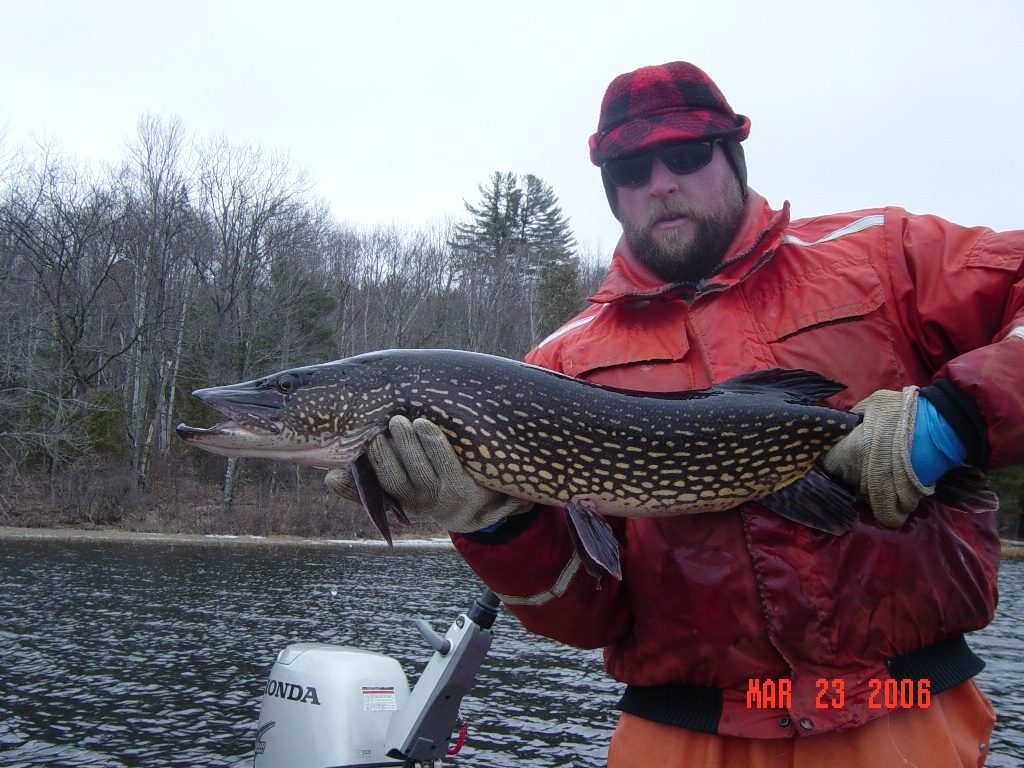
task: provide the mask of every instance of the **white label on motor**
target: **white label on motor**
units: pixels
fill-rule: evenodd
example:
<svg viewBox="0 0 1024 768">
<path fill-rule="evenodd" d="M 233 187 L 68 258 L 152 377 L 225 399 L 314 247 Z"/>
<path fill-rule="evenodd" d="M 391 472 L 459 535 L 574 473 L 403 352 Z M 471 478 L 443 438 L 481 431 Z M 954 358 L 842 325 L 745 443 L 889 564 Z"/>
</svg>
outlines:
<svg viewBox="0 0 1024 768">
<path fill-rule="evenodd" d="M 393 686 L 386 686 L 384 687 L 362 687 L 362 693 L 363 711 L 397 711 L 397 698 L 395 690 Z"/>
</svg>

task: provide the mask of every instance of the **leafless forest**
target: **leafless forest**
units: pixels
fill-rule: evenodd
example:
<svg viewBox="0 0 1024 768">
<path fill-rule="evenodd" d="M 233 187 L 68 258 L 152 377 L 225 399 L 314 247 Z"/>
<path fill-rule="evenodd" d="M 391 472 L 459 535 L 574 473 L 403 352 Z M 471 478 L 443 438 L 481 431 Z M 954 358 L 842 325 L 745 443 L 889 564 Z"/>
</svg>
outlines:
<svg viewBox="0 0 1024 768">
<path fill-rule="evenodd" d="M 604 268 L 582 256 L 552 189 L 535 175 L 497 172 L 465 194 L 466 208 L 445 221 L 410 230 L 341 221 L 288 158 L 227 140 L 192 138 L 177 119 L 144 116 L 117 166 L 100 169 L 45 148 L 0 145 L 0 325 L 5 338 L 0 381 L 0 525 L 104 525 L 153 530 L 320 534 L 365 533 L 363 518 L 327 499 L 320 472 L 252 460 L 228 461 L 179 446 L 172 431 L 176 422 L 211 423 L 214 417 L 188 396 L 197 387 L 248 379 L 289 366 L 321 362 L 375 349 L 402 347 L 453 347 L 517 357 L 580 307 Z"/>
<path fill-rule="evenodd" d="M 144 115 L 117 165 L 100 169 L 42 146 L 10 147 L 0 134 L 0 325 L 5 353 L 0 364 L 0 525 L 84 525 L 181 532 L 290 533 L 304 535 L 371 535 L 363 514 L 330 500 L 322 485 L 322 472 L 254 460 L 226 460 L 186 448 L 173 438 L 176 422 L 211 423 L 215 417 L 188 395 L 193 388 L 250 379 L 281 368 L 330 360 L 376 349 L 403 347 L 451 347 L 518 357 L 580 308 L 605 271 L 599 259 L 581 253 L 552 187 L 531 174 L 497 172 L 465 194 L 466 206 L 447 221 L 407 230 L 345 222 L 317 197 L 308 179 L 285 157 L 227 140 L 191 137 L 177 119 Z M 997 476 L 1006 509 L 1004 532 L 1015 536 L 1024 473 L 1017 469 Z"/>
</svg>

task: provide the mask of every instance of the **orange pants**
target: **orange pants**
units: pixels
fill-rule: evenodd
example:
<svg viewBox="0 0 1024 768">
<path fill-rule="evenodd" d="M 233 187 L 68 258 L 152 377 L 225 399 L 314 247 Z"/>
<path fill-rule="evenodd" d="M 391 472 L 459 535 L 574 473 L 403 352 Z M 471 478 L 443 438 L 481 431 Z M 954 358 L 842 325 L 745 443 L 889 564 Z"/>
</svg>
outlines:
<svg viewBox="0 0 1024 768">
<path fill-rule="evenodd" d="M 608 767 L 614 768 L 834 768 L 980 768 L 984 764 L 995 719 L 994 709 L 972 679 L 935 697 L 928 709 L 900 710 L 874 720 L 859 728 L 832 732 L 813 737 L 778 739 L 747 739 L 706 734 L 657 723 L 624 713 L 620 719 L 610 745 Z"/>
</svg>

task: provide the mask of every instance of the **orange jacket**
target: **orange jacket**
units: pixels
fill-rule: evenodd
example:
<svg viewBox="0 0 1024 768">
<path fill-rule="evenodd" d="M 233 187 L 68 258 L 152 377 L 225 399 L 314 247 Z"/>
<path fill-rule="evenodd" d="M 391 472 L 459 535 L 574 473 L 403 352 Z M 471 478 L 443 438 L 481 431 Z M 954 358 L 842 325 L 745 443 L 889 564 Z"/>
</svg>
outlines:
<svg viewBox="0 0 1024 768">
<path fill-rule="evenodd" d="M 900 530 L 884 529 L 865 510 L 855 531 L 839 538 L 790 523 L 755 503 L 724 513 L 662 518 L 611 519 L 621 544 L 624 579 L 596 581 L 579 567 L 561 510 L 546 508 L 510 521 L 494 535 L 453 536 L 462 555 L 530 630 L 582 647 L 603 647 L 611 676 L 630 685 L 621 707 L 652 719 L 721 734 L 760 738 L 806 735 L 860 725 L 885 712 L 873 690 L 892 678 L 924 679 L 937 690 L 954 686 L 979 671 L 960 634 L 988 625 L 995 607 L 999 545 L 992 514 L 964 514 L 927 499 Z M 701 388 L 751 370 L 779 367 L 811 369 L 848 385 L 829 404 L 846 409 L 872 392 L 948 378 L 975 400 L 988 425 L 992 467 L 1024 460 L 1024 392 L 1018 372 L 1024 368 L 1024 232 L 995 233 L 889 207 L 789 222 L 788 205 L 776 212 L 751 191 L 744 220 L 720 272 L 695 291 L 666 285 L 641 266 L 620 241 L 608 275 L 589 308 L 546 339 L 526 358 L 532 363 L 606 385 L 656 392 Z M 751 680 L 787 681 L 791 695 L 786 701 L 750 700 Z"/>
</svg>

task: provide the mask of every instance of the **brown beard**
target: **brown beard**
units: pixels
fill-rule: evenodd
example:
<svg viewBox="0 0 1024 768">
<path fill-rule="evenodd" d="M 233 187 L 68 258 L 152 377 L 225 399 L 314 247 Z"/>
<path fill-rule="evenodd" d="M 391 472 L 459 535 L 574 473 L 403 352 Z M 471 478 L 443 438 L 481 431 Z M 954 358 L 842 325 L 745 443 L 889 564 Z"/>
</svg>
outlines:
<svg viewBox="0 0 1024 768">
<path fill-rule="evenodd" d="M 665 201 L 653 208 L 643 222 L 637 224 L 627 221 L 623 221 L 623 231 L 627 244 L 638 259 L 661 279 L 667 282 L 695 284 L 715 273 L 721 264 L 743 217 L 743 203 L 741 198 L 727 206 L 715 215 L 700 216 L 683 204 L 675 201 Z M 684 215 L 696 223 L 696 232 L 691 240 L 682 240 L 671 232 L 659 242 L 655 241 L 652 231 L 654 225 L 659 219 L 672 214 Z"/>
</svg>

